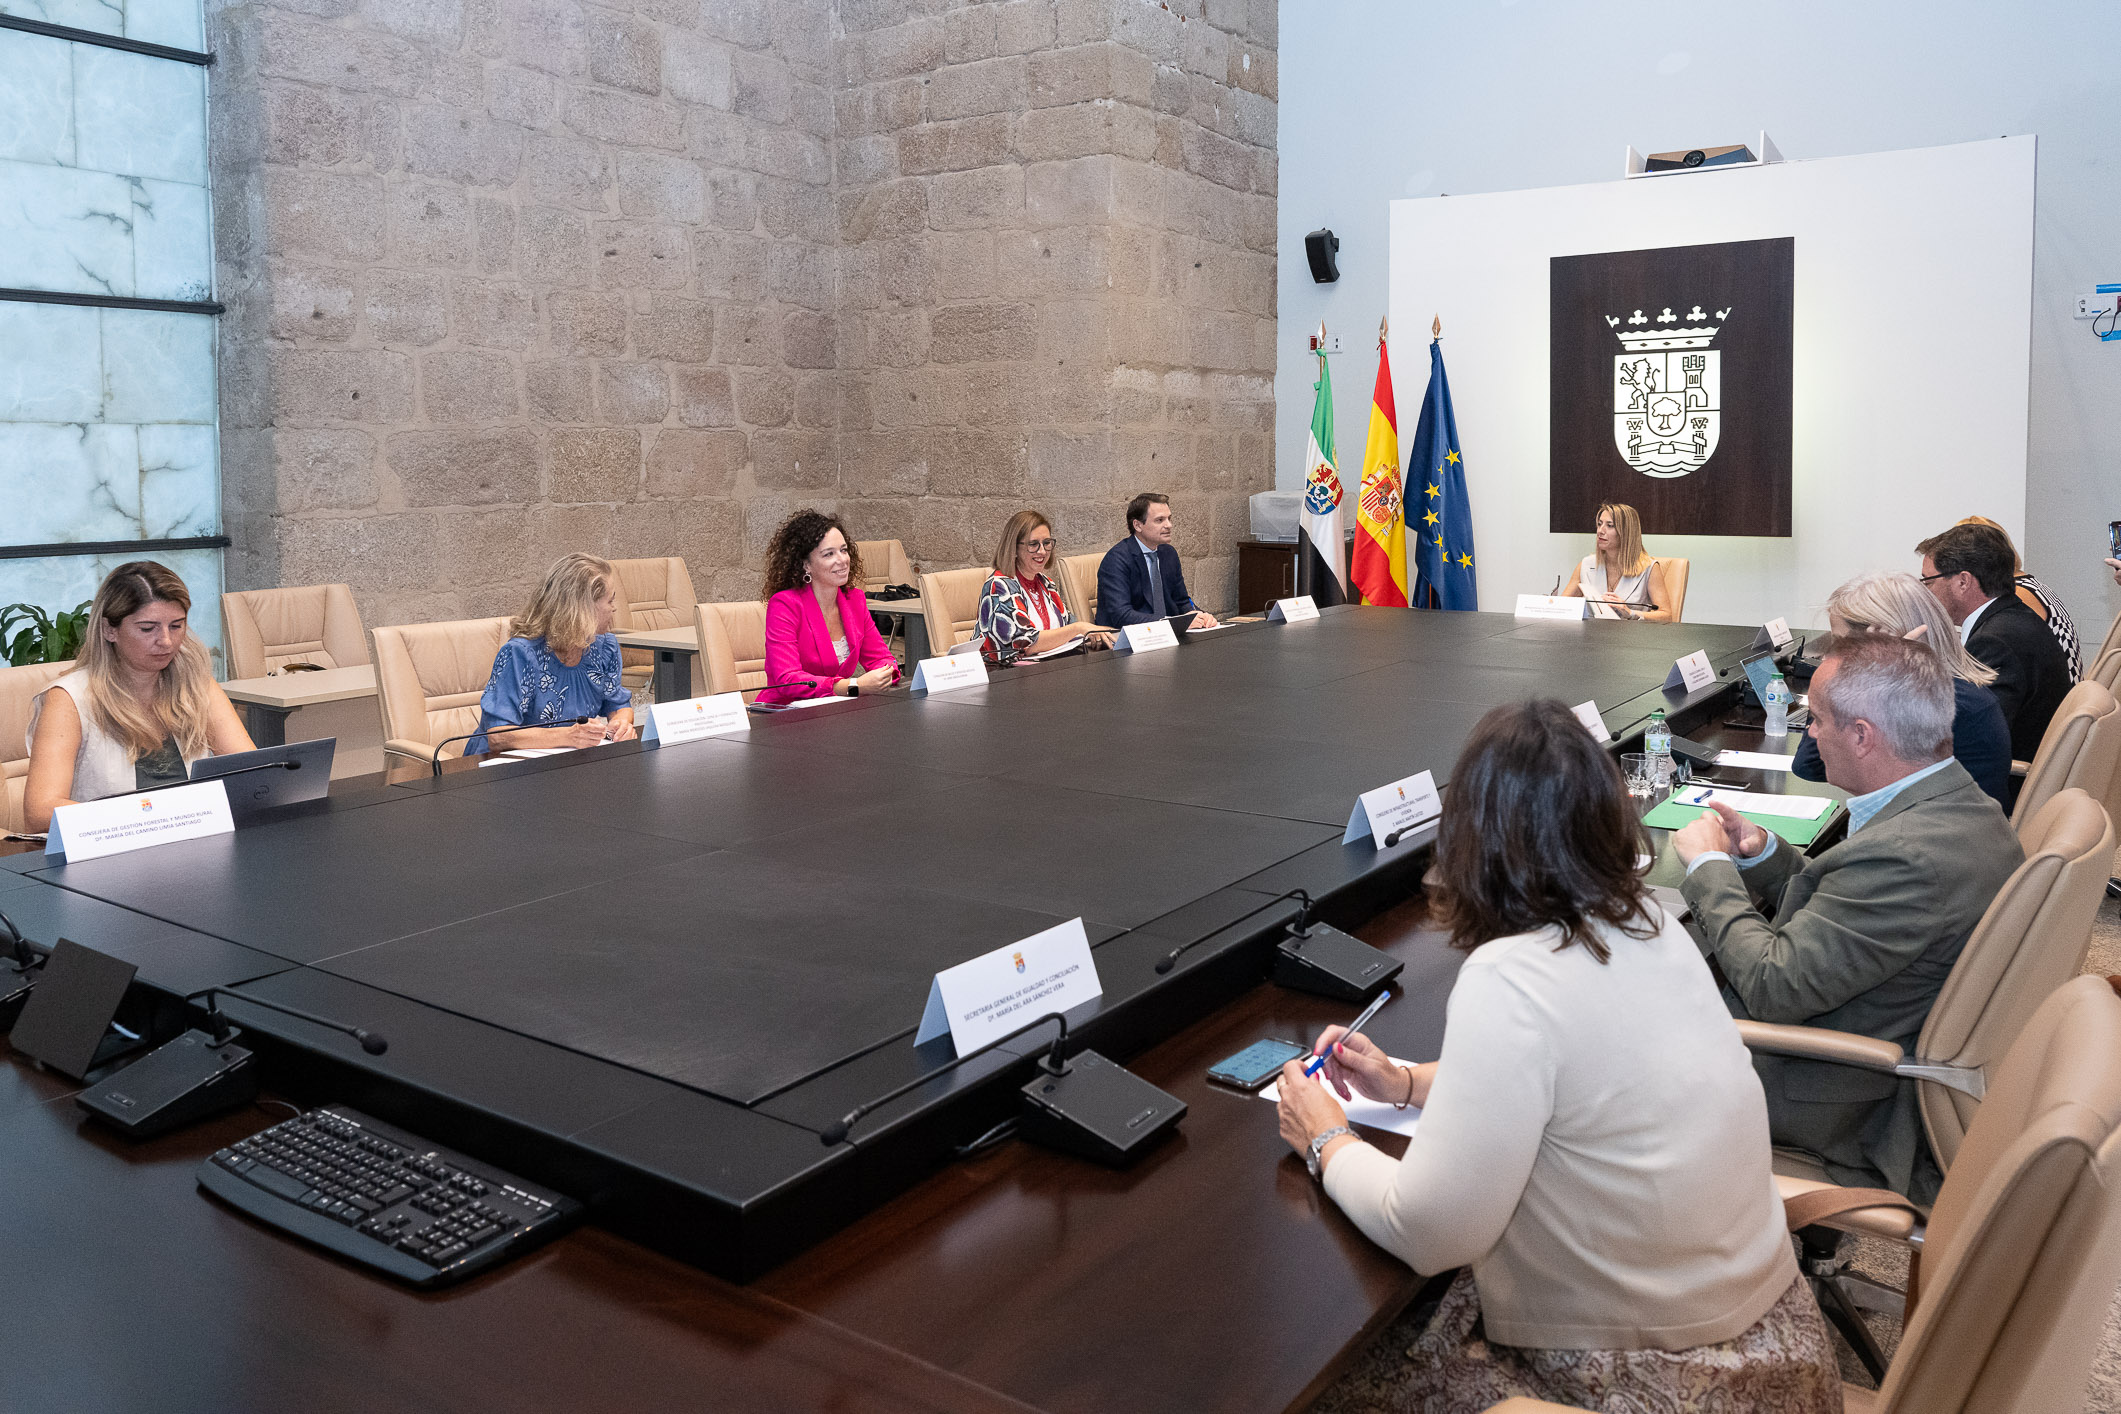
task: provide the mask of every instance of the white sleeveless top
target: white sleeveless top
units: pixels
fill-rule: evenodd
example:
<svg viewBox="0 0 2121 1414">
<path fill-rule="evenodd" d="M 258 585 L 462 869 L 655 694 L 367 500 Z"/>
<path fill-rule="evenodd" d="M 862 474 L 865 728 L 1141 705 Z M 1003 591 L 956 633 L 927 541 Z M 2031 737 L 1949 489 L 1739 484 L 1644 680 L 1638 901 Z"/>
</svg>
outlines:
<svg viewBox="0 0 2121 1414">
<path fill-rule="evenodd" d="M 1648 581 L 1651 566 L 1655 563 L 1653 556 L 1639 573 L 1622 577 L 1616 587 L 1608 589 L 1604 568 L 1595 551 L 1580 562 L 1579 582 L 1583 595 L 1590 600 L 1609 594 L 1639 605 L 1649 602 Z M 1605 615 L 1613 614 L 1609 608 Z"/>
<path fill-rule="evenodd" d="M 81 723 L 81 740 L 68 799 L 78 802 L 134 793 L 136 789 L 135 754 L 127 745 L 109 734 L 97 723 L 89 707 L 88 673 L 79 669 L 56 680 L 33 700 L 26 741 L 32 748 L 46 693 L 56 689 L 64 690 L 74 704 Z M 184 757 L 187 770 L 197 756 Z"/>
</svg>

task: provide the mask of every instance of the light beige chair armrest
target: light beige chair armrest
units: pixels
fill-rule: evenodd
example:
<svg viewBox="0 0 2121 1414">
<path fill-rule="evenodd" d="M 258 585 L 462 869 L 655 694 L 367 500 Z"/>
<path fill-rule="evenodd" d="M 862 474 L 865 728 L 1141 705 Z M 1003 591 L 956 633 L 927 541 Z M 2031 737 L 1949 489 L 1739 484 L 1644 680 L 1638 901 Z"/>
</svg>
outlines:
<svg viewBox="0 0 2121 1414">
<path fill-rule="evenodd" d="M 1821 1028 L 1741 1020 L 1736 1023 L 1750 1051 L 1837 1063 L 1892 1074 L 1905 1057 L 1901 1047 L 1889 1042 L 1857 1034 Z"/>
<path fill-rule="evenodd" d="M 2014 759 L 2010 762 L 2009 775 L 2014 778 L 2023 779 L 2028 775 L 2032 764 L 2028 761 Z"/>
<path fill-rule="evenodd" d="M 427 743 L 410 739 L 391 739 L 386 741 L 383 748 L 386 753 L 403 756 L 425 765 L 431 765 L 435 758 L 435 748 Z"/>
<path fill-rule="evenodd" d="M 1917 1216 L 1903 1209 L 1880 1206 L 1854 1209 L 1820 1219 L 1821 1225 L 1841 1230 L 1879 1237 L 1911 1245 L 1920 1245 L 1923 1227 Z M 1802 1194 L 1836 1190 L 1840 1185 L 1778 1174 L 1774 1177 L 1783 1202 Z"/>
</svg>

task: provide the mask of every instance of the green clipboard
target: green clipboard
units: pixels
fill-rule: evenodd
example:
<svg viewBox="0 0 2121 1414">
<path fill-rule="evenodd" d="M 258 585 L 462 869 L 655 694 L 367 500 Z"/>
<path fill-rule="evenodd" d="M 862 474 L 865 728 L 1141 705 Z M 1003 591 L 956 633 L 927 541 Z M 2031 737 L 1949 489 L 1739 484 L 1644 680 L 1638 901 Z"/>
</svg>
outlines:
<svg viewBox="0 0 2121 1414">
<path fill-rule="evenodd" d="M 1783 815 L 1750 812 L 1740 808 L 1738 813 L 1748 820 L 1780 836 L 1800 849 L 1810 845 L 1835 815 L 1834 805 L 1830 801 L 1828 807 L 1810 821 Z M 1678 829 L 1699 818 L 1707 807 L 1680 803 L 1674 793 L 1643 816 L 1642 824 L 1653 828 Z"/>
</svg>

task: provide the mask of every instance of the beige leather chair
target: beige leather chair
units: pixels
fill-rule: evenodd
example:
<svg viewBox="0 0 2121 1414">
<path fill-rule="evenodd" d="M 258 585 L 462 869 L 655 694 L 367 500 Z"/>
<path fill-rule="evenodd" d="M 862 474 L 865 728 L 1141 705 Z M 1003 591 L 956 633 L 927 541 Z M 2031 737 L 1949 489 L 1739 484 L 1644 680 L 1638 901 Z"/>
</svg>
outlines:
<svg viewBox="0 0 2121 1414">
<path fill-rule="evenodd" d="M 1099 553 L 1061 557 L 1059 575 L 1064 600 L 1074 618 L 1080 622 L 1094 622 L 1097 605 L 1097 577 L 1104 555 Z"/>
<path fill-rule="evenodd" d="M 2116 690 L 2117 680 L 2121 680 L 2121 644 L 2102 650 L 2086 671 L 2082 681 L 2095 682 L 2111 691 Z"/>
<path fill-rule="evenodd" d="M 620 631 L 642 631 L 695 626 L 697 597 L 685 562 L 680 556 L 611 561 L 621 581 L 616 628 Z M 629 690 L 638 690 L 653 678 L 654 653 L 648 649 L 624 648 L 622 680 Z M 704 674 L 695 666 L 692 691 L 696 696 L 704 691 Z"/>
<path fill-rule="evenodd" d="M 2014 827 L 2021 828 L 2051 797 L 2068 787 L 2078 787 L 2108 806 L 2110 812 L 2116 808 L 2116 772 L 2121 769 L 2121 705 L 2107 688 L 2087 680 L 2070 689 L 2045 730 L 2034 760 L 2028 765 L 2011 818 Z"/>
<path fill-rule="evenodd" d="M 901 542 L 896 539 L 856 542 L 856 549 L 864 570 L 861 586 L 865 591 L 879 589 L 892 584 L 915 586 L 917 573 Z"/>
<path fill-rule="evenodd" d="M 764 665 L 765 604 L 758 601 L 697 604 L 695 623 L 704 678 L 703 693 L 716 694 L 742 690 L 746 703 L 754 701 L 759 691 L 769 684 Z"/>
<path fill-rule="evenodd" d="M 919 583 L 931 653 L 939 656 L 971 638 L 976 630 L 981 587 L 992 572 L 984 566 L 921 574 Z"/>
<path fill-rule="evenodd" d="M 446 739 L 477 731 L 479 721 L 478 703 L 492 675 L 496 655 L 508 636 L 509 616 L 487 619 L 377 628 L 373 631 L 374 655 L 385 751 L 424 763 L 461 756 L 465 743 L 458 742 L 436 750 Z"/>
<path fill-rule="evenodd" d="M 23 802 L 28 766 L 27 733 L 33 699 L 51 683 L 75 668 L 73 659 L 60 662 L 0 667 L 0 830 L 17 833 L 25 828 Z"/>
<path fill-rule="evenodd" d="M 2099 648 L 2086 659 L 2087 662 L 2097 663 L 2105 659 L 2110 655 L 2121 651 L 2121 615 L 2118 615 L 2110 626 Z M 2103 685 L 2111 686 L 2111 682 L 2103 682 Z"/>
<path fill-rule="evenodd" d="M 289 662 L 309 662 L 326 669 L 358 666 L 371 662 L 366 634 L 349 587 L 343 582 L 299 587 L 232 592 L 221 595 L 230 678 L 239 679 L 259 678 Z"/>
<path fill-rule="evenodd" d="M 1671 622 L 1677 623 L 1683 621 L 1683 612 L 1690 575 L 1690 559 L 1678 557 L 1657 557 L 1661 566 L 1671 613 Z"/>
<path fill-rule="evenodd" d="M 1926 1215 L 1898 1201 L 1817 1218 L 1828 1226 L 1919 1246 L 1921 1281 L 1908 1306 L 1904 1335 L 1877 1391 L 1843 1386 L 1844 1409 L 1855 1414 L 2069 1414 L 2082 1410 L 2087 1379 L 2121 1270 L 2121 1000 L 2103 978 L 2082 975 L 2048 994 L 2000 1063 L 1992 1089 L 1932 1210 Z M 1833 1207 L 1872 1192 L 1784 1179 L 1783 1192 L 1795 1223 L 1807 1202 Z M 1493 1406 L 1488 1414 L 1559 1414 L 1563 1406 L 1519 1398 Z"/>
</svg>

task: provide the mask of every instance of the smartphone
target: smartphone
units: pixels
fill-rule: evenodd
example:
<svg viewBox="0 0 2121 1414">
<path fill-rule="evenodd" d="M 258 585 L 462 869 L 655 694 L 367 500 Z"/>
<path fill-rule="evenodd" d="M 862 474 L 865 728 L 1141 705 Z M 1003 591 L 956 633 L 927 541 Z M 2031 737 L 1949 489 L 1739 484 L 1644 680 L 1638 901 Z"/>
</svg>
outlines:
<svg viewBox="0 0 2121 1414">
<path fill-rule="evenodd" d="M 2114 521 L 2109 523 L 2109 538 L 2110 554 L 2115 558 L 2121 558 L 2121 521 Z"/>
<path fill-rule="evenodd" d="M 1207 1075 L 1210 1080 L 1249 1091 L 1259 1090 L 1276 1078 L 1287 1061 L 1311 1054 L 1308 1045 L 1266 1038 L 1208 1068 Z"/>
</svg>

